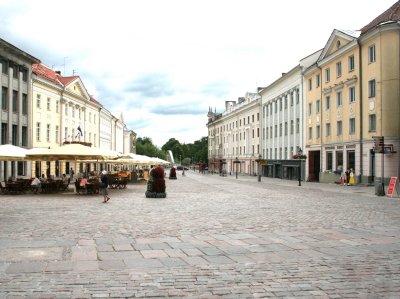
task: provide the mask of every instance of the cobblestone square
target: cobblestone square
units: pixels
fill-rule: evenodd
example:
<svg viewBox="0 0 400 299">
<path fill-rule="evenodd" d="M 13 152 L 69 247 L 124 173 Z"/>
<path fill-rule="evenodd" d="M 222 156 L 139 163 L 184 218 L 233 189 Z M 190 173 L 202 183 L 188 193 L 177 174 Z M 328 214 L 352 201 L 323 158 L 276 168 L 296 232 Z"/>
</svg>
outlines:
<svg viewBox="0 0 400 299">
<path fill-rule="evenodd" d="M 126 190 L 110 190 L 111 201 L 103 205 L 101 196 L 76 195 L 72 192 L 54 195 L 1 195 L 0 202 L 0 298 L 113 298 L 146 297 L 241 298 L 400 298 L 400 199 L 374 196 L 373 187 L 352 187 L 304 182 L 300 188 L 296 182 L 264 178 L 258 183 L 256 177 L 204 175 L 187 170 L 185 177 L 178 173 L 178 180 L 166 180 L 168 198 L 144 198 L 145 184 L 130 184 Z"/>
</svg>

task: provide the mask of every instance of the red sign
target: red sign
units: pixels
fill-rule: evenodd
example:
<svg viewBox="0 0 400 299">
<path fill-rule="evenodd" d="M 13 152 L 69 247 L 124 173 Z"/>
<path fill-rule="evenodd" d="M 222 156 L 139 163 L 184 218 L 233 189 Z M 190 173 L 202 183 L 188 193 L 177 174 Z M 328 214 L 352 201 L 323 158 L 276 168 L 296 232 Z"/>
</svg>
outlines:
<svg viewBox="0 0 400 299">
<path fill-rule="evenodd" d="M 395 189 L 396 189 L 397 177 L 391 177 L 391 178 L 388 189 L 387 194 L 387 195 L 392 197 Z"/>
</svg>

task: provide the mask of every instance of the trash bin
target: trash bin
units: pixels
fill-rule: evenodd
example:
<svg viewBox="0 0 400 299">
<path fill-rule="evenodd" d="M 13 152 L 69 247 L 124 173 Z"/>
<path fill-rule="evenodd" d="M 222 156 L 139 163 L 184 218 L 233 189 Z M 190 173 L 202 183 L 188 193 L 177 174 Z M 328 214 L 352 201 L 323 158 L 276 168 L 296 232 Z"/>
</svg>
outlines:
<svg viewBox="0 0 400 299">
<path fill-rule="evenodd" d="M 375 195 L 380 196 L 384 196 L 385 194 L 384 185 L 381 179 L 382 178 L 375 178 L 374 184 L 375 186 Z"/>
</svg>

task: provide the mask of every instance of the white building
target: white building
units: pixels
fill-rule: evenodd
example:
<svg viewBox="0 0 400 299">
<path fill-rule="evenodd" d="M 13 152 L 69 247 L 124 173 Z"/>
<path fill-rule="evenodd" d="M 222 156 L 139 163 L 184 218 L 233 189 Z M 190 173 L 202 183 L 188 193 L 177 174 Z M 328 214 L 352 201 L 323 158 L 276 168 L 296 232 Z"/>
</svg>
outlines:
<svg viewBox="0 0 400 299">
<path fill-rule="evenodd" d="M 247 92 L 245 96 L 238 99 L 238 102 L 230 101 L 225 101 L 225 110 L 222 114 L 210 111 L 208 113 L 208 140 L 209 146 L 208 148 L 209 170 L 219 171 L 224 169 L 229 173 L 237 172 L 252 175 L 257 174 L 258 170 L 258 164 L 256 161 L 261 153 L 259 144 L 260 136 L 259 122 L 260 116 L 260 96 L 256 93 L 251 93 Z"/>
<path fill-rule="evenodd" d="M 283 73 L 282 77 L 260 91 L 261 98 L 262 114 L 261 126 L 262 130 L 262 157 L 267 160 L 267 164 L 263 168 L 263 176 L 276 177 L 288 179 L 298 179 L 299 170 L 299 161 L 293 160 L 293 156 L 304 150 L 305 143 L 304 122 L 305 96 L 302 72 L 304 68 L 308 67 L 316 61 L 321 51 L 317 51 L 299 62 L 301 63 L 287 73 Z"/>
</svg>

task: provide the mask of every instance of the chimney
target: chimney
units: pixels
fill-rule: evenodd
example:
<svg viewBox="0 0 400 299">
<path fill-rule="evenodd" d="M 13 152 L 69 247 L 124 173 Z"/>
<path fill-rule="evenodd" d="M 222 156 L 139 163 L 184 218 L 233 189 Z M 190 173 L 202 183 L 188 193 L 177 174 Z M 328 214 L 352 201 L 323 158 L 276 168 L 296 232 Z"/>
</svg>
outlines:
<svg viewBox="0 0 400 299">
<path fill-rule="evenodd" d="M 61 71 L 55 71 L 57 74 L 61 76 Z"/>
<path fill-rule="evenodd" d="M 282 78 L 285 74 L 286 76 L 286 73 L 282 73 Z"/>
</svg>

